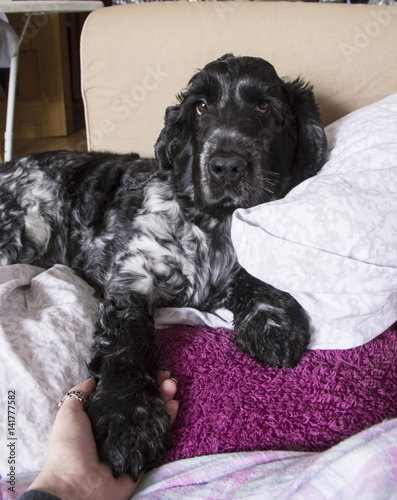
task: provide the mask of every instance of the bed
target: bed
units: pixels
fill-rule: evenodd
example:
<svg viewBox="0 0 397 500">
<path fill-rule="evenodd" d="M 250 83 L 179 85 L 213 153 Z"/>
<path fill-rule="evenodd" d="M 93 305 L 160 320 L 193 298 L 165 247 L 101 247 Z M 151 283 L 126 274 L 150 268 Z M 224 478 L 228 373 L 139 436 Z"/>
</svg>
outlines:
<svg viewBox="0 0 397 500">
<path fill-rule="evenodd" d="M 328 161 L 318 176 L 302 183 L 282 200 L 235 213 L 231 232 L 239 260 L 251 274 L 293 294 L 310 314 L 313 334 L 310 346 L 296 368 L 280 369 L 263 366 L 238 350 L 232 342 L 233 317 L 224 309 L 211 314 L 191 309 L 166 308 L 156 312 L 157 340 L 163 363 L 178 381 L 179 414 L 173 429 L 171 445 L 163 463 L 146 474 L 134 498 L 150 499 L 219 498 L 352 498 L 397 499 L 397 218 L 397 7 L 362 5 L 268 2 L 162 2 L 109 7 L 91 13 L 82 33 L 82 88 L 85 107 L 88 144 L 91 150 L 135 151 L 144 156 L 153 156 L 153 147 L 163 121 L 165 108 L 173 103 L 195 70 L 224 53 L 260 56 L 272 62 L 280 76 L 291 78 L 301 76 L 312 83 L 325 125 L 329 143 Z M 48 270 L 26 265 L 0 267 L 0 367 L 3 389 L 0 396 L 2 409 L 0 466 L 2 499 L 15 498 L 23 491 L 43 464 L 48 436 L 60 397 L 71 387 L 85 378 L 98 302 L 91 287 L 65 266 L 58 265 Z"/>
</svg>

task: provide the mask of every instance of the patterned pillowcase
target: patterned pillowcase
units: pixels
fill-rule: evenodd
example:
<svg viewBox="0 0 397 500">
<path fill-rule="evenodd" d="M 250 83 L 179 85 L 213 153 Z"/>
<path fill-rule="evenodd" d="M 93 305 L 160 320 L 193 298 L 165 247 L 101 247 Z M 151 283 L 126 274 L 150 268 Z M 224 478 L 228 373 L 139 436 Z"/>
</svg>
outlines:
<svg viewBox="0 0 397 500">
<path fill-rule="evenodd" d="M 319 174 L 296 187 L 283 199 L 245 210 L 238 210 L 233 219 L 232 237 L 240 263 L 254 276 L 292 294 L 308 312 L 312 321 L 312 338 L 310 349 L 349 348 L 363 344 L 381 333 L 397 319 L 397 93 L 383 100 L 354 112 L 327 127 L 329 146 L 328 161 Z"/>
</svg>

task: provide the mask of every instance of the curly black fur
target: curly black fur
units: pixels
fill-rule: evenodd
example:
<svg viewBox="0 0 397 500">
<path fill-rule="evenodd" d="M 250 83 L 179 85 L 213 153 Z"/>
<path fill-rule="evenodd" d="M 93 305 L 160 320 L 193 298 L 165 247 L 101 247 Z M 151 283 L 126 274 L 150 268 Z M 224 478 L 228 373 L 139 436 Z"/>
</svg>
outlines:
<svg viewBox="0 0 397 500">
<path fill-rule="evenodd" d="M 226 55 L 193 76 L 185 92 L 179 96 L 179 104 L 167 109 L 165 125 L 156 145 L 157 162 L 132 155 L 61 152 L 37 154 L 7 163 L 0 170 L 0 266 L 18 262 L 47 266 L 57 263 L 68 265 L 95 287 L 102 299 L 89 370 L 98 380 L 97 390 L 85 406 L 93 426 L 101 460 L 109 464 L 116 475 L 127 472 L 136 480 L 142 470 L 155 464 L 165 453 L 170 430 L 168 414 L 159 394 L 156 378 L 159 363 L 154 341 L 153 308 L 164 306 L 189 306 L 211 311 L 223 306 L 231 308 L 235 316 L 235 342 L 242 349 L 263 362 L 276 366 L 294 366 L 309 342 L 309 325 L 304 311 L 291 296 L 253 278 L 238 266 L 230 238 L 231 215 L 237 207 L 248 207 L 281 197 L 294 186 L 320 169 L 326 154 L 326 141 L 320 116 L 310 87 L 299 81 L 283 82 L 269 63 L 261 59 Z"/>
</svg>

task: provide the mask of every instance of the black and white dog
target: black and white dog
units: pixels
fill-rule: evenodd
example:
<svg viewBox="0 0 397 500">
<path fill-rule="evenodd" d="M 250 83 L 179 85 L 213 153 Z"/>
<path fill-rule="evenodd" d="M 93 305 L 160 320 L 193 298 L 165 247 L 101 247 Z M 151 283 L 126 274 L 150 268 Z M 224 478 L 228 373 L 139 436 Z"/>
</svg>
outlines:
<svg viewBox="0 0 397 500">
<path fill-rule="evenodd" d="M 284 196 L 289 190 L 322 167 L 326 152 L 326 140 L 321 119 L 311 89 L 300 80 L 284 83 L 269 63 L 261 59 L 227 55 L 207 65 L 191 79 L 186 91 L 179 96 L 179 104 L 167 109 L 165 123 L 155 148 L 157 161 L 129 154 L 55 152 L 36 154 L 10 162 L 0 168 L 0 265 L 27 263 L 46 267 L 58 262 L 69 266 L 94 286 L 102 298 L 89 370 L 98 380 L 97 390 L 86 404 L 96 439 L 100 458 L 110 465 L 116 475 L 127 472 L 136 480 L 142 470 L 156 463 L 165 453 L 170 430 L 169 417 L 159 394 L 156 376 L 159 365 L 154 339 L 153 309 L 162 306 L 189 306 L 209 311 L 226 306 L 235 313 L 235 344 L 252 356 L 273 366 L 293 367 L 309 342 L 309 322 L 303 310 L 291 296 L 253 278 L 238 266 L 230 237 L 231 214 L 237 207 L 248 207 Z"/>
</svg>

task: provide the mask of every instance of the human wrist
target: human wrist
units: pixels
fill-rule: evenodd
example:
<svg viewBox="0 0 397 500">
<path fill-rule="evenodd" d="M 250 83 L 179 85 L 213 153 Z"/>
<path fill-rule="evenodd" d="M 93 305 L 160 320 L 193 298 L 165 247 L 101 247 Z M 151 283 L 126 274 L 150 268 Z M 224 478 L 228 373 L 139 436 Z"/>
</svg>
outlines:
<svg viewBox="0 0 397 500">
<path fill-rule="evenodd" d="M 58 475 L 52 473 L 45 470 L 42 470 L 32 483 L 28 489 L 29 490 L 40 490 L 55 496 L 61 499 L 70 497 L 71 498 L 77 498 L 73 494 L 73 488 L 62 478 Z"/>
</svg>

